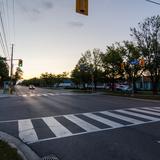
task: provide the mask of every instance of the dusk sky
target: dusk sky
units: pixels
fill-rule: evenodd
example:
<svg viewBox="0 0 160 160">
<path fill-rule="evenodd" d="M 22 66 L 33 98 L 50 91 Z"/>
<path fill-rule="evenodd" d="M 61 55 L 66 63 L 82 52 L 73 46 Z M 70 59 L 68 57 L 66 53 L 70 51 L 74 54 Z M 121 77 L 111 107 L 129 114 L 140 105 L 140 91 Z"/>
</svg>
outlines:
<svg viewBox="0 0 160 160">
<path fill-rule="evenodd" d="M 130 36 L 130 27 L 137 27 L 138 22 L 142 21 L 147 17 L 159 14 L 160 10 L 160 6 L 147 2 L 144 0 L 89 0 L 89 15 L 85 16 L 75 13 L 75 0 L 15 0 L 15 48 L 14 57 L 23 59 L 24 64 L 22 68 L 24 72 L 24 78 L 29 78 L 38 76 L 42 73 L 46 72 L 58 74 L 64 72 L 64 71 L 69 72 L 74 68 L 82 53 L 89 49 L 99 48 L 105 53 L 106 46 L 116 42 L 120 42 L 124 40 L 133 40 Z"/>
</svg>

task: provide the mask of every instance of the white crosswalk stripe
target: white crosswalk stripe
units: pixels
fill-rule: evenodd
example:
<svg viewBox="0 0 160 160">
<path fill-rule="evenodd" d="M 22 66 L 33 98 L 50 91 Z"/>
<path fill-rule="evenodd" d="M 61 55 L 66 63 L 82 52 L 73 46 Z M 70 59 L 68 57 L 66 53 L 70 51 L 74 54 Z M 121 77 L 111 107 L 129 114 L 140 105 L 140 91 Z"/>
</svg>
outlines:
<svg viewBox="0 0 160 160">
<path fill-rule="evenodd" d="M 114 122 L 108 119 L 100 117 L 100 116 L 95 115 L 91 113 L 84 113 L 86 114 L 82 114 L 90 118 L 100 122 L 107 125 L 111 126 L 113 128 L 123 127 L 125 125 L 119 124 L 121 123 Z"/>
<path fill-rule="evenodd" d="M 160 107 L 152 107 L 158 110 L 160 110 Z"/>
<path fill-rule="evenodd" d="M 124 121 L 129 122 L 135 124 L 140 124 L 144 122 L 145 121 L 136 120 L 138 119 L 131 118 L 124 116 L 113 113 L 112 113 L 108 111 L 102 111 L 104 112 L 99 112 L 105 115 L 110 116 L 115 118 L 120 119 Z"/>
<path fill-rule="evenodd" d="M 17 120 L 18 124 L 18 128 L 19 138 L 23 140 L 25 142 L 29 144 L 44 141 L 50 139 L 54 139 L 67 137 L 79 135 L 89 133 L 107 130 L 110 130 L 116 128 L 120 128 L 137 125 L 140 124 L 150 123 L 160 121 L 160 118 L 157 118 L 157 116 L 160 116 L 160 112 L 155 111 L 158 109 L 145 107 L 143 108 L 137 108 L 123 109 L 108 111 L 101 111 L 92 113 L 82 113 L 67 115 L 61 115 L 53 117 L 43 117 L 32 119 Z M 54 135 L 51 137 L 46 139 L 41 138 L 39 139 L 37 135 L 38 135 L 39 130 L 31 123 L 37 119 L 41 119 L 43 121 L 35 122 L 33 123 L 46 123 L 45 127 L 51 131 Z M 73 124 L 71 123 L 75 124 L 72 127 L 78 126 L 77 127 L 81 128 L 81 131 L 75 132 L 74 133 L 69 129 L 71 129 L 69 125 Z M 60 122 L 59 122 L 58 118 L 63 118 L 63 120 L 70 121 L 70 124 L 68 125 L 62 121 Z M 129 122 L 129 124 L 123 124 L 118 120 Z M 99 123 L 106 125 L 106 127 L 101 128 Z M 8 120 L 7 122 L 3 122 L 5 123 L 9 123 Z M 144 119 L 144 121 L 139 119 Z M 149 121 L 145 121 L 145 119 L 147 120 Z M 44 131 L 45 133 L 45 129 L 44 127 Z M 109 119 L 112 118 L 112 120 Z M 77 116 L 80 115 L 82 116 Z M 148 116 L 151 115 L 153 116 Z"/>
<path fill-rule="evenodd" d="M 160 119 L 153 117 L 145 115 L 138 113 L 128 111 L 124 110 L 115 110 L 118 112 L 130 115 L 137 117 L 142 118 L 153 121 L 157 121 L 160 120 Z"/>
<path fill-rule="evenodd" d="M 160 116 L 160 113 L 158 113 L 150 111 L 143 110 L 141 109 L 132 108 L 128 110 L 140 112 L 143 113 L 145 113 L 153 115 Z"/>
<path fill-rule="evenodd" d="M 55 94 L 51 93 L 49 93 L 47 94 L 53 96 Z"/>
<path fill-rule="evenodd" d="M 148 108 L 147 107 L 143 108 L 143 109 L 151 111 L 160 112 L 160 110 L 152 108 Z"/>
<path fill-rule="evenodd" d="M 100 130 L 101 129 L 97 127 L 79 118 L 74 115 L 65 115 L 64 117 L 69 120 L 71 121 L 82 128 L 88 132 L 91 132 Z"/>
<path fill-rule="evenodd" d="M 32 142 L 36 142 L 38 139 L 37 135 L 30 119 L 25 119 L 27 120 L 18 120 L 19 137 L 25 142 L 29 143 Z"/>
<path fill-rule="evenodd" d="M 60 123 L 54 118 L 52 117 L 46 117 L 48 118 L 43 118 L 43 120 L 51 130 L 57 137 L 63 137 L 67 136 L 72 135 L 72 133 Z"/>
</svg>

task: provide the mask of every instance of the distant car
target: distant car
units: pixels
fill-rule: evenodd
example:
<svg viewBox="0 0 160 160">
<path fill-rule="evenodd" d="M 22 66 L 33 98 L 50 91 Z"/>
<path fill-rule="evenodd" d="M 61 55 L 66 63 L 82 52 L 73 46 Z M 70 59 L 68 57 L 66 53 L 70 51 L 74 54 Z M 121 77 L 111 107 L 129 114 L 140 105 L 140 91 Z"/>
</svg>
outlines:
<svg viewBox="0 0 160 160">
<path fill-rule="evenodd" d="M 120 91 L 126 93 L 131 93 L 132 91 L 132 87 L 131 87 L 128 85 L 120 85 L 115 89 L 118 91 Z"/>
<path fill-rule="evenodd" d="M 29 85 L 29 89 L 34 90 L 35 88 L 35 86 L 33 85 Z"/>
</svg>

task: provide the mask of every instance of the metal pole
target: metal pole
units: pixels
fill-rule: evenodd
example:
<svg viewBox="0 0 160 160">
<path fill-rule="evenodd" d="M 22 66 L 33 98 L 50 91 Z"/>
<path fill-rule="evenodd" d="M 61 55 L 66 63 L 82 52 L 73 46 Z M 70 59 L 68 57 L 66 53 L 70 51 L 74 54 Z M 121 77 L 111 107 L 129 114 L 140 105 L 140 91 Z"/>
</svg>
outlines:
<svg viewBox="0 0 160 160">
<path fill-rule="evenodd" d="M 13 47 L 14 45 L 12 43 L 11 56 L 11 66 L 10 75 L 12 81 L 13 71 Z"/>
<path fill-rule="evenodd" d="M 134 95 L 134 65 L 132 65 L 132 95 Z"/>
<path fill-rule="evenodd" d="M 11 68 L 10 73 L 10 94 L 14 93 L 13 92 L 13 84 L 12 80 L 13 76 L 13 49 L 14 45 L 12 43 L 11 56 L 11 66 L 10 70 Z"/>
</svg>

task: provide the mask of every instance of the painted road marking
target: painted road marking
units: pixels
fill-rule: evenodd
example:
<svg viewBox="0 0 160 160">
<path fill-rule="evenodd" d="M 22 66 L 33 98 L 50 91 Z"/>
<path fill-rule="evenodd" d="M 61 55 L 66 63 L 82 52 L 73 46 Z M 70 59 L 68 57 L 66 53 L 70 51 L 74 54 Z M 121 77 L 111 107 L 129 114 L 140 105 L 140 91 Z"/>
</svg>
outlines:
<svg viewBox="0 0 160 160">
<path fill-rule="evenodd" d="M 97 127 L 81 119 L 74 115 L 65 115 L 64 117 L 69 120 L 71 121 L 82 128 L 88 132 L 97 131 L 101 129 Z"/>
<path fill-rule="evenodd" d="M 84 113 L 86 114 L 82 114 L 90 118 L 100 122 L 107 125 L 112 127 L 113 128 L 123 127 L 124 125 L 121 124 L 110 120 L 99 116 L 95 115 L 91 113 Z"/>
<path fill-rule="evenodd" d="M 55 94 L 51 93 L 49 93 L 47 94 L 53 96 Z"/>
<path fill-rule="evenodd" d="M 139 109 L 131 108 L 133 109 L 128 109 L 130 110 L 139 112 L 144 113 L 150 114 L 153 115 L 160 116 L 160 113 L 149 111 Z"/>
<path fill-rule="evenodd" d="M 95 132 L 111 130 L 117 128 L 125 128 L 131 126 L 135 126 L 141 124 L 147 124 L 156 122 L 160 122 L 160 118 L 155 117 L 155 113 L 159 113 L 155 111 L 153 116 L 149 116 L 145 114 L 146 112 L 147 111 L 147 114 L 153 112 L 151 111 L 144 110 L 148 107 L 144 107 L 144 108 L 137 109 L 139 108 L 133 109 L 135 108 L 127 109 L 123 109 L 108 111 L 102 111 L 86 113 L 81 113 L 66 115 L 59 115 L 52 117 L 43 117 L 27 119 L 17 120 L 4 121 L 0 121 L 0 123 L 3 123 L 18 122 L 18 133 L 19 138 L 23 140 L 26 143 L 31 144 L 39 142 L 67 137 L 76 136 Z M 45 130 L 45 127 L 49 128 L 53 133 L 56 136 L 53 136 L 46 138 L 41 137 L 39 140 L 38 134 L 39 130 L 34 126 L 33 126 L 32 122 L 38 119 L 42 119 L 41 123 L 45 123 L 46 124 L 43 129 Z M 72 122 L 83 129 L 85 130 L 83 132 L 73 133 L 69 130 L 69 126 L 67 126 L 65 122 L 63 125 L 63 121 L 59 122 L 58 117 L 64 117 L 68 120 Z M 96 123 L 96 121 L 107 125 L 106 126 L 105 128 L 99 128 Z M 130 124 L 125 124 L 117 123 L 118 121 L 117 120 L 119 119 L 125 121 L 130 122 Z M 88 118 L 88 120 L 84 120 L 78 117 L 78 115 L 82 115 Z M 94 120 L 92 124 L 89 122 L 89 118 Z M 139 120 L 137 119 L 142 118 L 151 121 Z M 109 120 L 109 116 L 116 120 Z M 101 116 L 102 115 L 97 115 L 96 113 L 104 114 Z M 143 114 L 138 112 L 143 111 Z M 132 119 L 130 115 L 134 116 L 133 117 Z M 106 115 L 104 119 L 103 115 Z M 119 114 L 122 113 L 126 115 Z M 112 127 L 107 127 L 110 126 Z"/>
<path fill-rule="evenodd" d="M 39 141 L 38 140 L 38 138 L 34 128 L 30 119 L 25 119 L 27 120 L 18 120 L 18 124 L 19 136 L 23 141 L 28 143 L 33 142 Z"/>
<path fill-rule="evenodd" d="M 73 134 L 59 122 L 54 118 L 52 117 L 48 117 L 46 118 L 42 118 L 43 120 L 51 130 L 57 137 L 63 137 L 68 136 Z"/>
<path fill-rule="evenodd" d="M 152 108 L 150 108 L 144 107 L 146 108 L 141 108 L 143 109 L 152 111 L 159 112 L 160 112 L 160 110 Z"/>
<path fill-rule="evenodd" d="M 102 111 L 104 112 L 99 112 L 105 115 L 119 119 L 121 119 L 121 120 L 135 124 L 140 124 L 144 122 L 145 121 L 136 120 L 138 119 L 131 118 L 124 116 L 113 113 L 112 113 L 108 111 Z"/>
<path fill-rule="evenodd" d="M 156 121 L 160 120 L 159 118 L 157 118 L 145 115 L 137 113 L 124 110 L 115 110 L 118 112 L 130 115 L 142 118 L 147 119 L 152 121 Z"/>
</svg>

